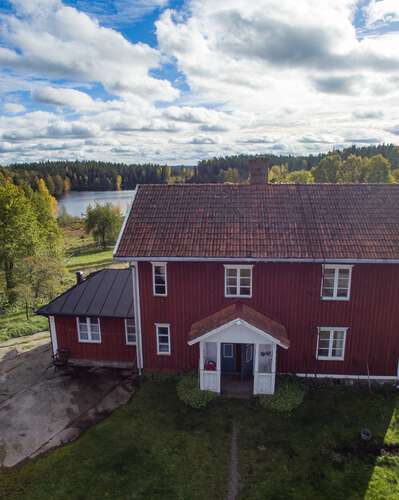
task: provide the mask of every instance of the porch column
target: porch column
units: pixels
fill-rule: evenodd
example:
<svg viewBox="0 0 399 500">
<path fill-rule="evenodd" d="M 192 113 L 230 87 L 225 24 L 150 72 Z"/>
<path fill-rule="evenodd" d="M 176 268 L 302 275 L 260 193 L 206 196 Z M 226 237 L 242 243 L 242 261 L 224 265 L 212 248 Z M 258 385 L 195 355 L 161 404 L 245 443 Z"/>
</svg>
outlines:
<svg viewBox="0 0 399 500">
<path fill-rule="evenodd" d="M 216 366 L 217 382 L 217 392 L 220 393 L 221 391 L 221 343 L 219 342 L 217 342 L 217 362 Z"/>
</svg>

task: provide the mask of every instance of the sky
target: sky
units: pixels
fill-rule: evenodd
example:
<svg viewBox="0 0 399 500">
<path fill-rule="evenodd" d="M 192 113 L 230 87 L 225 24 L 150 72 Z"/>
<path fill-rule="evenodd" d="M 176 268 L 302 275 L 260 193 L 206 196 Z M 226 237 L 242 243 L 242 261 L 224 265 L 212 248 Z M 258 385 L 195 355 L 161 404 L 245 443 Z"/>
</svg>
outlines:
<svg viewBox="0 0 399 500">
<path fill-rule="evenodd" d="M 4 0 L 0 0 L 0 163 L 63 159 L 99 160 L 131 163 L 194 164 L 201 159 L 238 154 L 314 154 L 348 146 L 399 142 L 399 0 Z"/>
</svg>

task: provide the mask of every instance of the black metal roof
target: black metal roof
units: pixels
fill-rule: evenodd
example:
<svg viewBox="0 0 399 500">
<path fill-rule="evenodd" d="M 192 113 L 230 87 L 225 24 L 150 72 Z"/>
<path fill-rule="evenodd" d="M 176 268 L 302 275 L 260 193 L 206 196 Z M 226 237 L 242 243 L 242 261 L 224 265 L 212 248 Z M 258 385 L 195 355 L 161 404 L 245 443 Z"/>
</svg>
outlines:
<svg viewBox="0 0 399 500">
<path fill-rule="evenodd" d="M 112 317 L 130 318 L 134 317 L 133 291 L 132 270 L 128 268 L 126 269 L 106 269 L 95 272 L 89 275 L 81 282 L 77 284 L 60 295 L 48 304 L 39 309 L 36 313 L 40 315 L 49 316 L 54 315 Z"/>
</svg>

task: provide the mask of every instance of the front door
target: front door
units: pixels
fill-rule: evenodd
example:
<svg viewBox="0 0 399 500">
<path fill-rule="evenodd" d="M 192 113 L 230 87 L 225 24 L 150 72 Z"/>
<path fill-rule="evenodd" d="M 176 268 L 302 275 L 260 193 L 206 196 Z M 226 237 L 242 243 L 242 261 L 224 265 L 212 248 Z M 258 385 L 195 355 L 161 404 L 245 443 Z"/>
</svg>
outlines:
<svg viewBox="0 0 399 500">
<path fill-rule="evenodd" d="M 221 343 L 221 371 L 225 373 L 232 373 L 236 371 L 236 359 L 235 352 L 236 354 L 235 344 L 231 343 Z"/>
<path fill-rule="evenodd" d="M 244 378 L 251 377 L 253 373 L 254 344 L 243 344 L 241 351 L 241 377 Z"/>
</svg>

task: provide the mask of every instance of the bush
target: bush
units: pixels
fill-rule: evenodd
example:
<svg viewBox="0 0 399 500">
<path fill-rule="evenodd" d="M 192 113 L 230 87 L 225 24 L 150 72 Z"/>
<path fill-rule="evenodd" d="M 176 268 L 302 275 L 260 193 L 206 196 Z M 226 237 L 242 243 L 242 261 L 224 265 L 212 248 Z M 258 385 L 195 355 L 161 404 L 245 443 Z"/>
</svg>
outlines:
<svg viewBox="0 0 399 500">
<path fill-rule="evenodd" d="M 180 400 L 189 406 L 196 409 L 204 408 L 208 405 L 210 401 L 216 398 L 217 394 L 213 392 L 209 391 L 204 391 L 200 390 L 198 382 L 198 378 L 196 374 L 192 373 L 184 374 L 177 385 L 177 394 Z"/>
<path fill-rule="evenodd" d="M 263 407 L 276 412 L 289 414 L 303 402 L 305 394 L 305 387 L 293 377 L 284 377 L 277 381 L 277 387 L 274 395 L 263 395 L 258 397 L 260 403 Z"/>
</svg>

